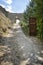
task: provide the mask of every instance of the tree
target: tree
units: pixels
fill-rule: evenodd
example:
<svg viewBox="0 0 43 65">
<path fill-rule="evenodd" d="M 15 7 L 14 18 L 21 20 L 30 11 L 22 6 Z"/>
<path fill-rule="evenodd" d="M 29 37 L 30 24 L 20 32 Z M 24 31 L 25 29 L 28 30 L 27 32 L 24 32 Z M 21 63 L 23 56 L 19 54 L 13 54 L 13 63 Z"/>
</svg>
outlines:
<svg viewBox="0 0 43 65">
<path fill-rule="evenodd" d="M 43 39 L 43 0 L 38 0 L 40 1 L 36 0 L 32 0 L 37 4 L 36 9 L 37 18 L 39 21 L 39 23 L 37 24 L 41 25 L 39 27 L 39 29 L 40 33 L 39 31 L 41 39 Z"/>
<path fill-rule="evenodd" d="M 35 18 L 35 9 L 36 5 L 34 1 L 33 0 L 30 2 L 31 3 L 27 5 L 26 11 L 24 11 L 24 18 L 27 22 L 29 18 L 29 17 L 34 16 Z"/>
<path fill-rule="evenodd" d="M 24 14 L 24 20 L 28 21 L 29 17 L 32 17 L 30 16 L 35 17 L 36 17 L 37 21 L 37 30 L 39 31 L 37 31 L 41 39 L 42 38 L 43 40 L 43 0 L 31 0 L 30 4 L 28 4 L 26 10 Z"/>
</svg>

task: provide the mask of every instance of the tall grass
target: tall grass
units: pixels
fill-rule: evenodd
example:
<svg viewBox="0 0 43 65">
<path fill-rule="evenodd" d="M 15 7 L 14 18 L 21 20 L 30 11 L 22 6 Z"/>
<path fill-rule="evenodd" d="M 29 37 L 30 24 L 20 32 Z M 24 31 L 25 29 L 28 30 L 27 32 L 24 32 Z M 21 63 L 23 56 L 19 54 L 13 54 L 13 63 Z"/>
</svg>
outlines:
<svg viewBox="0 0 43 65">
<path fill-rule="evenodd" d="M 21 21 L 23 22 L 20 22 L 20 24 L 24 33 L 24 34 L 28 36 L 29 34 L 29 23 L 25 22 Z"/>
</svg>

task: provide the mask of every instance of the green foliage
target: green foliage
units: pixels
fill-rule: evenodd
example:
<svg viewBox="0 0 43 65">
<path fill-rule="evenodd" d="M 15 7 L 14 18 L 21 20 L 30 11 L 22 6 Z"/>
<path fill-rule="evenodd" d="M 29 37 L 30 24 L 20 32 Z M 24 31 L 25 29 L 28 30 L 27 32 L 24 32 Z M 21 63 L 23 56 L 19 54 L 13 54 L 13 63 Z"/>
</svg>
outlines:
<svg viewBox="0 0 43 65">
<path fill-rule="evenodd" d="M 28 37 L 29 33 L 29 27 L 28 23 L 22 21 L 21 23 L 20 21 L 20 24 L 22 28 L 22 29 L 26 36 L 27 35 Z"/>
<path fill-rule="evenodd" d="M 36 17 L 37 21 L 36 20 L 37 24 L 37 34 L 42 40 L 43 38 L 43 20 L 42 22 L 43 16 L 43 0 L 31 0 L 29 5 L 27 5 L 27 7 L 24 13 L 24 21 L 28 22 L 29 21 L 29 17 Z"/>
</svg>

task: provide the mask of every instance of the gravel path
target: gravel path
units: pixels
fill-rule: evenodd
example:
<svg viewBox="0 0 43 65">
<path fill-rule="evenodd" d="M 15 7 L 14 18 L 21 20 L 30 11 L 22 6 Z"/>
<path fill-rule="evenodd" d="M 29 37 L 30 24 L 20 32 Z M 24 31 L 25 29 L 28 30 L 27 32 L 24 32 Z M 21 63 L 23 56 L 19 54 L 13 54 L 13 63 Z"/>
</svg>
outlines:
<svg viewBox="0 0 43 65">
<path fill-rule="evenodd" d="M 43 43 L 39 42 L 41 41 L 36 38 L 32 37 L 26 37 L 23 32 L 20 26 L 18 25 L 20 24 L 16 24 L 14 28 L 16 31 L 15 30 L 16 34 L 16 41 L 20 47 L 19 50 L 20 52 L 22 49 L 22 53 L 21 58 L 24 59 L 25 59 L 25 60 L 21 62 L 21 65 L 26 65 L 27 62 L 29 62 L 28 65 L 30 64 L 30 65 L 34 64 L 33 65 L 37 64 L 37 65 L 41 64 L 42 65 L 43 63 L 43 46 L 41 44 Z M 23 63 L 24 63 L 25 64 L 23 64 Z"/>
<path fill-rule="evenodd" d="M 26 37 L 23 32 L 19 24 L 14 24 L 13 27 L 12 33 L 8 33 L 10 34 L 10 38 L 9 36 L 2 38 L 2 39 L 1 43 L 3 40 L 3 44 L 4 44 L 2 48 L 2 49 L 5 53 L 3 57 L 1 58 L 0 59 L 1 62 L 0 65 L 43 65 L 43 46 L 38 45 L 39 41 L 36 41 L 38 40 L 33 37 Z M 36 44 L 37 42 L 37 46 Z M 12 37 L 12 35 L 13 35 L 13 36 Z M 2 45 L 1 44 L 1 46 L 2 46 Z"/>
</svg>

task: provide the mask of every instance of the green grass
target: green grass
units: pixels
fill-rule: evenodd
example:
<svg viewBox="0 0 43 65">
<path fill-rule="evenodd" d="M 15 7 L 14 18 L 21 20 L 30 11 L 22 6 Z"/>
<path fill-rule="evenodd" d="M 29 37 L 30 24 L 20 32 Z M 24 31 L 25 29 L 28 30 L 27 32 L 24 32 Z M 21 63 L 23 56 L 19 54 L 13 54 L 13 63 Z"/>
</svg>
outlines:
<svg viewBox="0 0 43 65">
<path fill-rule="evenodd" d="M 20 22 L 20 24 L 25 35 L 28 36 L 29 34 L 29 24 L 26 22 Z"/>
</svg>

